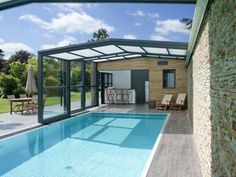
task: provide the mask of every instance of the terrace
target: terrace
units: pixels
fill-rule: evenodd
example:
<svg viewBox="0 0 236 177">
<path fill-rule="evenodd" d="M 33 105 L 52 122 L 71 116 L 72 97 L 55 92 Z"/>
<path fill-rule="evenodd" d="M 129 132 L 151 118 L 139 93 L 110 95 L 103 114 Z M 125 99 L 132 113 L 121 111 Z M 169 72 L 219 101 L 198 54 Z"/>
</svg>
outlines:
<svg viewBox="0 0 236 177">
<path fill-rule="evenodd" d="M 129 73 L 124 77 L 131 78 L 128 85 L 138 91 L 138 86 L 142 85 L 141 93 L 144 93 L 144 81 L 149 81 L 148 103 L 156 99 L 161 99 L 166 94 L 170 94 L 187 93 L 187 110 L 181 111 L 166 111 L 169 115 L 169 119 L 166 125 L 146 176 L 207 176 L 235 176 L 235 144 L 236 140 L 235 101 L 235 46 L 234 33 L 235 29 L 234 12 L 235 2 L 231 1 L 227 3 L 220 1 L 186 0 L 134 1 L 129 2 L 141 2 L 196 3 L 196 7 L 190 39 L 188 44 L 184 43 L 113 39 L 63 47 L 49 50 L 39 51 L 38 55 L 39 77 L 38 87 L 39 103 L 38 115 L 33 115 L 22 117 L 16 113 L 10 117 L 8 113 L 0 115 L 0 131 L 2 138 L 38 126 L 38 121 L 42 125 L 69 118 L 78 113 L 85 111 L 108 112 L 136 112 L 149 113 L 156 112 L 146 104 L 136 104 L 120 105 L 112 104 L 100 105 L 106 102 L 105 95 L 105 89 L 109 87 L 110 82 L 99 85 L 98 71 L 102 74 L 113 74 L 117 72 Z M 58 69 L 54 76 L 59 78 L 60 83 L 49 85 L 45 84 L 45 73 L 44 62 L 51 63 Z M 0 6 L 0 10 L 29 3 L 29 0 L 16 1 L 4 1 Z M 73 66 L 80 67 L 81 77 L 77 79 L 78 83 L 72 84 L 70 76 Z M 135 85 L 136 81 L 132 77 L 136 70 L 145 71 L 141 76 L 148 70 L 148 74 Z M 146 102 L 146 94 L 138 94 L 137 99 L 142 103 Z M 47 106 L 51 96 L 56 98 L 55 105 Z M 167 77 L 154 77 L 163 75 L 167 72 Z M 43 94 L 47 95 L 46 100 L 43 99 Z M 125 2 L 121 0 L 112 2 Z"/>
</svg>

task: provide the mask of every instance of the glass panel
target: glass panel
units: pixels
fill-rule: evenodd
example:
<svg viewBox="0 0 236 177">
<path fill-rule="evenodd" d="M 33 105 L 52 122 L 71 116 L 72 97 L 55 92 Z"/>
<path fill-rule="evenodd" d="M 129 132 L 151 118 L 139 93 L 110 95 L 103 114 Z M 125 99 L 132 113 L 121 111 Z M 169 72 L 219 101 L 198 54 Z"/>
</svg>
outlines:
<svg viewBox="0 0 236 177">
<path fill-rule="evenodd" d="M 99 59 L 97 60 L 92 61 L 94 62 L 104 62 L 109 60 L 106 59 Z"/>
<path fill-rule="evenodd" d="M 148 47 L 144 47 L 144 48 L 148 53 L 159 54 L 168 54 L 168 52 L 166 48 L 162 48 Z"/>
<path fill-rule="evenodd" d="M 108 83 L 112 83 L 112 74 L 108 74 Z"/>
<path fill-rule="evenodd" d="M 49 56 L 54 57 L 61 59 L 70 60 L 84 58 L 82 57 L 68 53 L 64 52 L 64 53 L 53 54 Z"/>
<path fill-rule="evenodd" d="M 49 118 L 64 114 L 66 113 L 66 109 L 65 96 L 66 89 L 64 88 L 45 88 L 44 91 L 44 95 L 45 93 L 46 97 L 44 100 L 44 105 L 43 118 L 45 119 L 49 119 Z"/>
<path fill-rule="evenodd" d="M 90 86 L 92 85 L 92 78 L 93 80 L 92 75 L 92 64 L 89 62 L 85 64 L 85 85 Z"/>
<path fill-rule="evenodd" d="M 107 55 L 105 56 L 98 57 L 101 59 L 104 59 L 112 57 L 115 57 L 117 55 Z"/>
<path fill-rule="evenodd" d="M 86 57 L 88 57 L 101 56 L 102 54 L 90 49 L 85 49 L 81 50 L 78 50 L 70 52 L 73 53 Z"/>
<path fill-rule="evenodd" d="M 186 55 L 186 50 L 182 49 L 169 49 L 170 54 L 173 55 Z"/>
<path fill-rule="evenodd" d="M 66 99 L 65 101 L 67 87 L 66 86 L 66 62 L 65 60 L 55 59 L 47 57 L 43 57 L 43 92 L 45 96 L 43 98 L 44 109 L 43 110 L 43 119 L 46 119 L 67 113 L 66 108 L 67 108 Z"/>
<path fill-rule="evenodd" d="M 71 99 L 71 111 L 72 111 L 76 110 L 81 109 L 81 91 L 82 87 L 73 87 L 75 88 L 71 88 L 71 93 L 70 91 Z"/>
<path fill-rule="evenodd" d="M 168 73 L 167 76 L 167 87 L 170 88 L 174 88 L 174 82 L 175 74 L 173 73 Z"/>
<path fill-rule="evenodd" d="M 71 69 L 70 70 L 71 88 L 70 94 L 71 98 L 71 111 L 77 110 L 81 109 L 81 91 L 82 87 L 81 76 L 81 62 L 79 61 L 71 61 L 70 64 Z"/>
<path fill-rule="evenodd" d="M 81 86 L 82 85 L 81 80 L 81 62 L 79 61 L 71 61 L 70 67 L 71 66 L 70 74 L 71 84 L 72 86 L 79 85 Z"/>
<path fill-rule="evenodd" d="M 64 71 L 65 63 L 64 61 L 59 59 L 54 59 L 50 58 L 46 57 L 48 58 L 44 58 L 43 63 L 43 81 L 44 87 L 51 86 L 64 86 L 65 84 L 65 73 Z"/>
<path fill-rule="evenodd" d="M 86 97 L 85 107 L 95 106 L 96 104 L 96 87 L 86 87 L 85 92 L 86 94 L 85 98 Z"/>
<path fill-rule="evenodd" d="M 132 58 L 141 57 L 143 55 L 136 54 L 132 55 L 124 56 L 127 58 Z"/>
<path fill-rule="evenodd" d="M 124 57 L 122 56 L 117 56 L 119 57 L 114 57 L 108 59 L 110 60 L 115 60 L 124 59 Z"/>
<path fill-rule="evenodd" d="M 141 47 L 137 46 L 125 46 L 121 45 L 118 47 L 120 47 L 128 52 L 132 52 L 145 53 L 145 52 Z"/>
<path fill-rule="evenodd" d="M 94 49 L 105 54 L 111 54 L 124 52 L 124 51 L 117 47 L 113 45 L 109 45 L 105 46 L 93 48 Z"/>
</svg>

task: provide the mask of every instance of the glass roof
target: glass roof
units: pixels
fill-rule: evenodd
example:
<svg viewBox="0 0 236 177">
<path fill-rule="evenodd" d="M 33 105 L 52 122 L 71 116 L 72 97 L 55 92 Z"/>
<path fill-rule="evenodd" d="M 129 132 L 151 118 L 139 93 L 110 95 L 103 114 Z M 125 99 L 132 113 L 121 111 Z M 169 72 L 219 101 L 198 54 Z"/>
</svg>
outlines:
<svg viewBox="0 0 236 177">
<path fill-rule="evenodd" d="M 186 55 L 186 50 L 178 49 L 169 49 L 170 54 L 175 55 Z"/>
<path fill-rule="evenodd" d="M 145 52 L 141 47 L 137 46 L 127 46 L 119 45 L 119 47 L 120 47 L 126 51 L 129 52 L 145 53 Z"/>
<path fill-rule="evenodd" d="M 104 46 L 93 48 L 94 49 L 105 54 L 109 54 L 120 53 L 124 52 L 124 51 L 117 47 L 113 45 L 106 45 L 108 46 Z"/>
<path fill-rule="evenodd" d="M 72 60 L 84 58 L 82 57 L 68 53 L 64 52 L 62 53 L 61 53 L 49 55 L 51 57 L 60 58 L 58 59 Z"/>
<path fill-rule="evenodd" d="M 157 54 L 168 54 L 168 52 L 166 48 L 162 48 L 148 47 L 144 47 L 145 50 L 150 53 Z"/>
<path fill-rule="evenodd" d="M 43 56 L 49 56 L 53 58 L 57 58 L 67 60 L 82 60 L 96 62 L 104 62 L 109 61 L 135 58 L 142 57 L 152 57 L 164 59 L 171 59 L 184 60 L 186 56 L 186 52 L 188 44 L 187 43 L 177 42 L 156 41 L 125 39 L 107 39 L 103 40 L 72 45 L 51 49 L 38 51 Z"/>
<path fill-rule="evenodd" d="M 103 54 L 90 49 L 83 49 L 81 50 L 72 51 L 70 52 L 84 57 L 93 57 L 103 55 Z"/>
</svg>

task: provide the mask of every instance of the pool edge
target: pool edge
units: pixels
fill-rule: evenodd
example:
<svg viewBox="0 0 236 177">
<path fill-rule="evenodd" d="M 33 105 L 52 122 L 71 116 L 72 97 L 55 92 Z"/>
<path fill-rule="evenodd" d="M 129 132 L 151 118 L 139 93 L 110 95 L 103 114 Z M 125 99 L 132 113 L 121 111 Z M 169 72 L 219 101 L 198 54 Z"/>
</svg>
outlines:
<svg viewBox="0 0 236 177">
<path fill-rule="evenodd" d="M 168 120 L 169 122 L 170 114 L 172 113 L 167 113 L 167 116 L 163 126 L 161 129 L 160 133 L 157 138 L 153 147 L 150 155 L 149 156 L 144 168 L 141 175 L 139 176 L 142 177 L 146 177 L 150 168 L 152 162 L 155 154 L 157 150 L 158 146 L 162 136 L 163 132 L 165 129 L 167 125 Z"/>
</svg>

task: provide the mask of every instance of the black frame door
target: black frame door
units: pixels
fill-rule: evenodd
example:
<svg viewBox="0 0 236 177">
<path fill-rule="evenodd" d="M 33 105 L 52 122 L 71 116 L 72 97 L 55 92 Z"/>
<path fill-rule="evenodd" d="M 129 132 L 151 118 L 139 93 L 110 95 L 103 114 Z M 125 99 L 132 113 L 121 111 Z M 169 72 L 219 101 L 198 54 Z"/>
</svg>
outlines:
<svg viewBox="0 0 236 177">
<path fill-rule="evenodd" d="M 112 73 L 100 73 L 100 87 L 98 88 L 101 88 L 101 103 L 104 104 L 105 102 L 105 89 L 109 87 L 112 87 L 113 85 L 113 77 Z"/>
<path fill-rule="evenodd" d="M 144 104 L 145 102 L 145 81 L 149 81 L 149 70 L 131 70 L 131 89 L 135 89 L 136 93 L 136 103 L 139 104 Z"/>
</svg>

